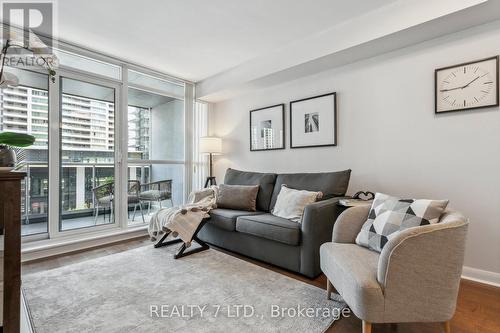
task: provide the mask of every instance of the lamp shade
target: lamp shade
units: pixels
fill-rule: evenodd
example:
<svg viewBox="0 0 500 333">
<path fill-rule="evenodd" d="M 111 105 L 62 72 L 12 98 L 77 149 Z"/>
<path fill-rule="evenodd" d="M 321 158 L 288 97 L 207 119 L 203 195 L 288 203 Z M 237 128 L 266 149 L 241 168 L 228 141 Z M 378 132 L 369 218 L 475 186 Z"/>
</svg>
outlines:
<svg viewBox="0 0 500 333">
<path fill-rule="evenodd" d="M 199 149 L 200 153 L 204 153 L 221 154 L 222 152 L 222 139 L 218 137 L 201 137 L 200 140 L 200 144 Z"/>
</svg>

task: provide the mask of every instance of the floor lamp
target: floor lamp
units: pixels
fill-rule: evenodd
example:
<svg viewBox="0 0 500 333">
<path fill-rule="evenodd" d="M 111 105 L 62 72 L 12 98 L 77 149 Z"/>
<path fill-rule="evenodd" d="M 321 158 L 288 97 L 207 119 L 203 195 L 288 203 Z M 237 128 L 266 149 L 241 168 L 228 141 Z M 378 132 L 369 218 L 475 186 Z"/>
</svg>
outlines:
<svg viewBox="0 0 500 333">
<path fill-rule="evenodd" d="M 205 154 L 209 154 L 209 175 L 206 180 L 205 184 L 205 188 L 212 185 L 216 185 L 216 179 L 213 175 L 213 155 L 218 155 L 222 153 L 222 139 L 218 137 L 200 137 L 200 144 L 199 148 L 201 153 Z"/>
</svg>

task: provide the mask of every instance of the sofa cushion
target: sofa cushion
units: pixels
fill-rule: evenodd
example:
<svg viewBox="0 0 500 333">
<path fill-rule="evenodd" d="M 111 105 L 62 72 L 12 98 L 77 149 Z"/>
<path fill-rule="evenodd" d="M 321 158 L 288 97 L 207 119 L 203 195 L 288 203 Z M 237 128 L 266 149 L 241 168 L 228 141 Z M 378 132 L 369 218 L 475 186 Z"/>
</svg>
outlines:
<svg viewBox="0 0 500 333">
<path fill-rule="evenodd" d="M 245 215 L 250 215 L 263 214 L 263 212 L 252 212 L 236 210 L 226 209 L 214 209 L 209 212 L 210 218 L 208 222 L 222 229 L 229 231 L 236 231 L 235 226 L 237 217 Z"/>
<path fill-rule="evenodd" d="M 342 171 L 323 173 L 307 173 L 285 174 L 278 174 L 277 176 L 271 201 L 270 210 L 273 209 L 282 185 L 286 185 L 291 188 L 302 190 L 315 191 L 323 193 L 323 199 L 327 199 L 338 196 L 344 196 L 347 190 L 349 182 L 351 170 L 350 169 Z"/>
<path fill-rule="evenodd" d="M 259 185 L 233 185 L 221 184 L 218 188 L 217 199 L 216 203 L 217 207 L 237 210 L 252 211 L 252 212 L 256 211 L 256 200 L 259 189 Z"/>
<path fill-rule="evenodd" d="M 332 283 L 337 290 L 351 308 L 355 315 L 366 320 L 373 321 L 383 316 L 384 306 L 384 298 L 382 289 L 377 279 L 377 274 L 379 255 L 380 254 L 354 244 L 338 243 L 333 243 L 329 242 L 321 245 L 320 250 L 320 261 L 321 269 Z"/>
<path fill-rule="evenodd" d="M 260 214 L 262 215 L 246 216 L 241 216 L 237 218 L 236 225 L 236 231 L 248 234 L 291 245 L 299 245 L 300 237 L 300 224 L 296 222 L 269 214 Z"/>
</svg>

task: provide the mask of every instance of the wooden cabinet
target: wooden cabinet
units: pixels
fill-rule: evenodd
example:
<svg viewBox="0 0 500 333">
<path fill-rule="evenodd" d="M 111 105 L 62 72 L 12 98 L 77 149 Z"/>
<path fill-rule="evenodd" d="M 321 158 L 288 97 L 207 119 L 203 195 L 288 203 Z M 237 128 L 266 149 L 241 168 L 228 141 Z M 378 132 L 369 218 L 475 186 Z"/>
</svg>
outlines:
<svg viewBox="0 0 500 333">
<path fill-rule="evenodd" d="M 21 182 L 26 174 L 18 172 L 4 172 L 0 171 L 0 230 L 3 241 L 3 247 L 1 250 L 4 258 L 0 261 L 3 265 L 3 332 L 18 333 L 20 329 L 21 264 Z"/>
</svg>

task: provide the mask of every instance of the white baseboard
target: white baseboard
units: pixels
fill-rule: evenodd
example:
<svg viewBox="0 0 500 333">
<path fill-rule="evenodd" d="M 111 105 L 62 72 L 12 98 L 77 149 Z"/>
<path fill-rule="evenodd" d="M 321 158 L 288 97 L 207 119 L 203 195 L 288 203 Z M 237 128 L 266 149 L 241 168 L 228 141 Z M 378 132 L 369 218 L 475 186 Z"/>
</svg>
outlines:
<svg viewBox="0 0 500 333">
<path fill-rule="evenodd" d="M 34 331 L 31 320 L 29 312 L 29 310 L 25 301 L 24 292 L 21 292 L 21 308 L 20 333 L 34 333 Z"/>
<path fill-rule="evenodd" d="M 478 269 L 464 266 L 463 268 L 462 277 L 464 279 L 470 280 L 490 285 L 497 287 L 500 287 L 500 273 L 492 272 Z"/>
</svg>

